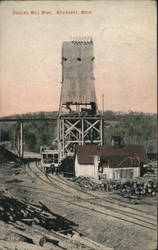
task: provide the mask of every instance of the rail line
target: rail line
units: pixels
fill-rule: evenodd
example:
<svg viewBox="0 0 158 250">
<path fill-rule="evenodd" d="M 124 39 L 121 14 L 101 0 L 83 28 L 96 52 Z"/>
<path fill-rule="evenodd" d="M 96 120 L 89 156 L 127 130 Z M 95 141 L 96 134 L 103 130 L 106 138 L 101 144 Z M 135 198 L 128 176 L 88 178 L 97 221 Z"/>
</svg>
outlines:
<svg viewBox="0 0 158 250">
<path fill-rule="evenodd" d="M 132 212 L 121 209 L 119 205 L 115 203 L 108 200 L 103 199 L 100 201 L 106 201 L 106 204 L 106 205 L 102 204 L 98 204 L 94 202 L 90 201 L 88 201 L 85 199 L 79 196 L 80 192 L 85 194 L 90 198 L 101 198 L 89 193 L 85 191 L 77 190 L 73 187 L 71 186 L 72 192 L 77 191 L 76 195 L 80 198 L 79 199 L 82 204 L 78 202 L 67 201 L 62 199 L 61 200 L 66 202 L 72 205 L 81 207 L 94 212 L 99 213 L 103 215 L 131 223 L 153 231 L 156 231 L 156 224 L 152 223 L 156 221 L 154 217 L 150 215 L 149 219 L 149 214 L 147 219 L 147 214 L 140 210 L 139 212 L 143 212 L 144 216 L 139 214 L 135 214 Z M 66 182 L 58 177 L 48 176 L 48 181 L 46 181 L 42 178 L 40 178 L 38 174 L 29 167 L 33 172 L 37 178 L 39 178 L 43 181 L 52 186 L 63 192 L 67 189 L 66 193 L 67 193 L 69 186 Z M 107 205 L 107 202 L 110 203 L 114 203 L 112 204 L 119 207 L 120 208 L 114 207 L 110 207 L 112 206 Z M 68 198 L 70 198 L 74 193 L 72 194 L 69 189 L 70 194 L 72 195 L 63 195 Z M 36 169 L 37 167 L 38 171 L 42 171 L 43 175 L 44 175 L 43 171 L 36 164 Z M 132 208 L 124 205 L 124 206 L 121 205 L 123 208 L 134 209 Z M 67 188 L 63 188 L 63 184 L 65 187 Z M 107 210 L 105 214 L 105 209 Z"/>
<path fill-rule="evenodd" d="M 118 208 L 112 208 L 111 206 L 99 204 L 92 202 L 90 202 L 86 200 L 89 204 L 101 207 L 112 210 L 123 215 L 125 215 L 125 214 L 129 216 L 129 214 L 131 218 L 136 219 L 142 222 L 147 223 L 151 225 L 156 227 L 156 225 L 148 221 L 144 220 L 145 219 L 150 220 L 151 222 L 152 218 L 148 218 L 144 217 L 147 216 L 145 215 L 152 216 L 143 212 L 145 211 L 139 210 L 141 211 L 137 211 L 145 214 L 144 216 L 139 214 L 135 214 L 135 213 L 123 210 L 120 209 L 120 203 L 119 205 L 114 202 L 108 201 L 110 200 L 103 198 L 105 199 L 101 199 L 102 200 L 116 205 L 119 206 L 119 210 Z M 60 183 L 64 184 L 66 186 L 71 186 L 66 183 L 62 178 L 58 176 L 58 180 L 54 179 L 56 178 L 50 177 L 49 179 L 50 181 L 50 178 L 53 179 L 53 184 L 55 184 L 54 181 L 58 183 L 56 185 L 59 187 L 59 179 L 63 180 L 62 181 L 62 183 L 60 180 Z M 98 199 L 99 198 L 100 200 L 100 197 L 97 196 L 88 192 L 79 190 L 77 189 L 79 192 L 87 194 L 94 197 Z M 122 207 L 125 207 L 131 210 L 136 210 L 132 208 L 123 204 Z M 80 198 L 81 200 L 85 202 L 85 200 L 86 199 Z M 73 186 L 73 190 L 75 190 L 76 191 L 74 187 Z M 137 216 L 139 217 L 134 217 L 133 215 Z M 155 218 L 153 218 L 153 219 L 155 223 Z M 143 220 L 141 219 L 139 218 L 143 218 Z M 70 187 L 72 188 L 72 186 Z"/>
<path fill-rule="evenodd" d="M 49 185 L 50 185 L 50 182 L 48 178 L 47 177 L 48 181 L 44 178 L 42 178 L 38 175 L 36 171 L 33 170 L 30 166 L 29 164 L 27 167 L 29 170 L 30 171 L 39 179 L 45 183 Z M 55 186 L 63 192 L 64 190 L 64 192 L 66 191 L 62 188 L 57 186 L 57 185 L 53 185 Z M 43 175 L 45 174 L 41 171 L 43 174 Z M 37 167 L 37 166 L 36 165 L 36 167 Z"/>
<path fill-rule="evenodd" d="M 98 204 L 94 202 L 85 200 L 86 199 L 81 198 L 81 200 L 85 202 L 85 201 L 90 204 L 96 206 L 98 206 L 102 208 L 105 208 L 111 211 L 112 210 L 116 212 L 125 216 L 125 215 L 129 215 L 128 216 L 130 215 L 130 219 L 131 218 L 139 220 L 141 222 L 147 223 L 153 226 L 157 226 L 156 225 L 150 222 L 152 220 L 150 219 L 152 218 L 147 218 L 142 215 L 138 214 L 137 214 L 133 212 L 122 210 L 121 210 L 119 205 L 119 208 L 118 208 L 114 207 L 116 208 L 110 206 L 106 204 L 107 205 Z M 108 201 L 110 200 L 106 199 L 103 199 L 104 202 L 105 200 L 107 204 L 107 202 L 109 203 L 113 203 Z M 114 203 L 116 207 L 117 206 L 118 207 L 118 204 Z M 150 221 L 147 221 L 145 220 L 144 219 L 151 220 Z M 57 181 L 59 180 L 55 180 L 53 177 L 53 182 L 54 180 Z M 127 208 L 131 210 L 131 208 L 129 207 Z M 95 196 L 93 196 L 97 198 L 99 197 Z M 143 221 L 142 219 L 141 219 L 139 218 L 143 218 Z M 123 208 L 125 207 L 124 205 Z M 90 195 L 92 195 L 91 193 Z M 100 200 L 102 201 L 102 199 Z M 64 185 L 64 182 L 63 183 Z"/>
<path fill-rule="evenodd" d="M 106 199 L 105 197 L 101 197 L 91 193 L 87 191 L 81 190 L 76 187 L 74 188 L 75 187 L 71 185 L 72 188 L 77 189 L 79 192 L 90 195 L 91 197 L 88 199 L 94 199 L 92 198 L 99 200 L 111 203 L 112 204 L 116 205 L 121 207 L 121 206 L 125 208 L 130 208 L 128 209 L 135 210 L 137 212 L 144 213 L 145 215 L 152 216 L 151 214 L 139 209 L 131 207 L 132 206 L 126 205 L 125 205 L 123 201 L 117 200 L 119 199 L 114 198 L 111 199 L 111 198 Z M 67 184 L 68 181 L 64 180 L 61 176 L 57 176 L 59 177 L 57 178 L 61 180 L 59 181 L 58 179 L 58 183 L 59 182 L 65 185 L 69 185 L 68 186 L 70 185 L 69 183 Z M 120 202 L 119 203 L 119 204 L 113 201 L 113 199 L 114 199 Z"/>
<path fill-rule="evenodd" d="M 61 201 L 65 203 L 67 203 L 67 205 L 71 205 L 70 204 L 74 206 L 83 208 L 84 209 L 89 210 L 93 212 L 108 216 L 113 218 L 121 220 L 129 223 L 129 222 L 136 225 L 144 227 L 142 224 L 137 223 L 130 221 L 126 219 L 124 219 L 114 215 L 110 215 L 104 212 L 102 212 L 98 210 L 91 208 L 88 207 L 84 205 L 78 204 L 75 203 L 67 200 L 55 197 L 48 194 L 47 193 L 47 197 L 50 197 L 51 199 L 53 198 L 55 200 Z M 44 192 L 47 190 L 37 189 L 36 191 L 35 188 L 27 186 L 23 186 L 18 184 L 15 186 L 19 187 L 20 185 L 20 188 L 26 187 L 31 189 L 35 192 L 40 193 L 41 191 Z M 148 226 L 144 226 L 147 228 L 151 230 L 155 231 L 154 229 Z M 57 193 L 55 192 L 50 192 L 53 193 Z"/>
<path fill-rule="evenodd" d="M 47 176 L 48 181 L 45 181 L 43 178 L 39 177 L 39 175 L 29 167 L 29 168 L 34 174 L 35 175 L 43 181 L 48 184 L 62 191 L 66 191 L 65 190 L 64 188 L 59 186 L 59 181 L 62 185 L 65 184 L 63 185 L 70 186 L 66 184 L 68 183 L 65 183 L 65 180 L 64 180 L 58 176 L 57 175 L 57 179 L 54 178 L 50 176 Z M 114 204 L 118 206 L 119 206 L 121 205 L 120 204 L 110 201 L 108 200 L 110 199 L 101 198 L 97 196 L 86 191 L 78 190 L 77 188 L 77 192 L 78 191 L 87 195 L 88 195 L 88 198 L 91 199 L 93 198 L 100 199 L 107 202 Z M 123 204 L 123 205 L 120 206 L 124 207 L 125 207 L 135 210 L 135 209 L 130 207 Z M 42 173 L 44 176 L 44 173 L 39 167 L 38 165 L 37 167 Z M 71 189 L 72 187 L 74 192 L 74 190 L 76 191 L 74 187 L 71 186 Z M 141 210 L 137 210 L 142 213 L 143 212 L 145 212 Z M 67 195 L 65 196 L 70 197 L 72 196 L 67 194 Z M 89 203 L 98 205 L 98 204 L 90 202 Z M 81 198 L 84 202 L 86 200 L 82 198 Z M 144 218 L 144 216 L 139 215 L 139 216 Z M 62 179 L 62 182 L 58 180 L 61 179 Z M 135 215 L 134 213 L 128 212 L 130 213 Z M 54 193 L 54 192 L 51 191 L 53 190 L 49 191 L 53 193 Z M 57 183 L 57 184 L 55 183 L 56 181 Z M 99 205 L 102 206 L 104 205 Z M 52 181 L 53 179 L 53 183 Z M 55 194 L 56 193 L 57 193 L 56 191 Z M 60 194 L 59 192 L 58 194 Z M 73 194 L 74 196 L 74 193 Z M 110 208 L 111 210 L 111 207 Z"/>
</svg>

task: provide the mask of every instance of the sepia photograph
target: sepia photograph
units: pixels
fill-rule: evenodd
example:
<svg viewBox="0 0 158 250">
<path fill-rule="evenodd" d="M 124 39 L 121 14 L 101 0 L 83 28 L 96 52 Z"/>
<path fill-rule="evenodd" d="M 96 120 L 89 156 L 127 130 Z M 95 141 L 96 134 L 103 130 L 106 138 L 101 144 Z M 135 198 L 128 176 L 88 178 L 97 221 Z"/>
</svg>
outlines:
<svg viewBox="0 0 158 250">
<path fill-rule="evenodd" d="M 83 249 L 92 250 L 132 250 L 136 249 L 151 250 L 157 250 L 157 133 L 157 24 L 156 1 L 152 0 L 101 0 L 47 1 L 25 0 L 19 1 L 1 0 L 0 5 L 0 250 L 79 250 Z"/>
</svg>

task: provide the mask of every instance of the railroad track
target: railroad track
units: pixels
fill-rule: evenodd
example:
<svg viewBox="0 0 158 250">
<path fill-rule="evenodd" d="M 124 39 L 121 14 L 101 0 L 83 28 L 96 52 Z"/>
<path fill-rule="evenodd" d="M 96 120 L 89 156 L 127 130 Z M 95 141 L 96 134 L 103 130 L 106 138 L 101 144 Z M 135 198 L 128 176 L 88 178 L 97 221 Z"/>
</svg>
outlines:
<svg viewBox="0 0 158 250">
<path fill-rule="evenodd" d="M 111 198 L 110 197 L 106 198 L 102 196 L 95 195 L 94 193 L 83 190 L 81 190 L 76 187 L 76 189 L 83 193 L 88 194 L 93 197 L 89 198 L 90 199 L 95 199 L 100 200 L 111 203 L 111 204 L 118 205 L 118 206 L 127 208 L 132 210 L 138 212 L 145 214 L 147 216 L 149 215 L 150 217 L 151 213 L 146 212 L 143 210 L 136 208 L 133 207 L 129 205 L 127 205 L 127 202 L 122 201 L 115 197 Z M 58 176 L 58 180 L 59 178 L 61 183 L 61 179 L 63 184 L 66 183 L 64 184 L 68 183 L 68 185 L 70 185 L 69 183 L 71 182 L 67 180 L 62 178 L 61 176 Z M 118 202 L 113 201 L 115 200 Z M 72 185 L 71 186 L 72 188 Z"/>
<path fill-rule="evenodd" d="M 58 199 L 74 206 L 77 206 L 95 213 L 97 213 L 107 217 L 108 218 L 115 219 L 126 222 L 130 224 L 136 225 L 152 231 L 156 231 L 156 228 L 155 217 L 141 210 L 132 208 L 133 207 L 122 204 L 119 204 L 115 202 L 108 199 L 102 198 L 89 192 L 80 190 L 79 189 L 74 187 L 65 181 L 62 177 L 56 176 L 50 176 L 46 177 L 43 172 L 39 166 L 34 164 L 34 166 L 31 164 L 30 170 L 34 173 L 36 177 L 41 179 L 43 181 L 61 192 L 60 194 L 64 194 L 62 193 L 65 192 L 67 193 L 63 196 L 68 199 L 69 200 L 62 199 Z M 74 200 L 75 200 L 75 194 L 77 198 L 78 196 L 79 201 L 70 201 L 68 198 L 74 196 Z M 37 171 L 42 173 L 41 174 L 42 178 L 37 174 Z M 84 194 L 84 199 L 83 197 Z M 94 199 L 92 200 L 89 199 Z"/>
<path fill-rule="evenodd" d="M 138 222 L 142 223 L 141 226 L 143 225 L 147 228 L 151 229 L 152 230 L 156 230 L 150 227 L 152 226 L 156 228 L 155 219 L 154 217 L 146 213 L 144 213 L 144 211 L 140 210 L 136 210 L 128 206 L 118 204 L 112 201 L 109 201 L 109 199 L 101 198 L 88 192 L 79 190 L 79 192 L 83 193 L 87 195 L 88 194 L 90 199 L 93 198 L 97 199 L 99 203 L 101 202 L 102 204 L 99 204 L 94 201 L 88 201 L 82 198 L 81 199 L 82 201 L 92 205 L 94 207 L 93 210 L 96 211 L 95 207 L 96 208 L 99 208 L 99 212 L 104 213 L 100 208 L 106 209 L 106 211 L 108 210 L 111 212 L 115 212 L 120 215 L 126 216 L 127 218 L 122 219 L 119 217 L 120 220 L 123 220 L 129 222 L 129 219 L 131 223 L 132 221 L 131 219 L 137 220 L 138 221 L 133 223 L 140 226 L 140 224 Z M 59 182 L 60 177 L 59 176 L 58 179 L 51 177 L 52 180 L 53 178 L 53 182 L 57 180 L 59 184 Z M 68 184 L 60 181 L 61 184 L 66 186 Z M 118 216 L 113 216 L 113 218 L 117 218 L 118 220 Z M 110 205 L 107 205 L 107 203 L 109 204 L 110 202 Z M 124 210 L 127 209 L 131 211 Z M 106 213 L 106 215 L 110 215 L 108 214 Z M 88 206 L 87 209 L 89 208 Z M 137 213 L 135 212 L 137 211 Z M 142 214 L 143 213 L 143 216 Z M 149 225 L 146 225 L 147 224 Z"/>
<path fill-rule="evenodd" d="M 31 173 L 32 173 L 39 179 L 50 186 L 50 182 L 48 177 L 47 179 L 43 171 L 36 165 L 32 165 L 32 163 L 28 165 L 27 168 Z M 64 191 L 65 191 L 62 187 L 58 187 L 58 186 L 54 184 L 54 186 L 55 186 L 60 190 L 63 192 Z M 38 174 L 36 170 L 35 172 L 35 166 L 39 171 L 40 169 L 41 175 L 39 172 Z"/>
</svg>

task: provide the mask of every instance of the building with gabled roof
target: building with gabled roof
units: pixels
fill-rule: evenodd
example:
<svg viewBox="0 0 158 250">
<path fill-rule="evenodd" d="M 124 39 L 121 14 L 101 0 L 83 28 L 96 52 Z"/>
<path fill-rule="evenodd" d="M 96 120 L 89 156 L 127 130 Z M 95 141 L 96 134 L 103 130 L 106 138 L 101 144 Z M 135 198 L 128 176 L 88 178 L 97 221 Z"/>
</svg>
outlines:
<svg viewBox="0 0 158 250">
<path fill-rule="evenodd" d="M 86 176 L 93 177 L 97 179 L 101 176 L 103 176 L 107 179 L 112 179 L 129 178 L 140 177 L 140 170 L 141 166 L 148 161 L 147 155 L 142 145 L 122 145 L 114 146 L 106 145 L 102 146 L 92 145 L 85 145 L 76 147 L 75 166 L 75 176 Z"/>
</svg>

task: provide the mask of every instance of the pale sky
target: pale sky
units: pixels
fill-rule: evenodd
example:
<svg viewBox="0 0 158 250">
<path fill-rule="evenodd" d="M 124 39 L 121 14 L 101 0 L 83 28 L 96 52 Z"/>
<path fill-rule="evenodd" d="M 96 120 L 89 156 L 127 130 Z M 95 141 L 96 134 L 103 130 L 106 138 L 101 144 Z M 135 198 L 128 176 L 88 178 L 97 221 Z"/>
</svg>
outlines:
<svg viewBox="0 0 158 250">
<path fill-rule="evenodd" d="M 61 52 L 62 42 L 71 40 L 72 36 L 84 37 L 92 36 L 94 44 L 94 51 L 95 61 L 94 66 L 95 86 L 99 109 L 101 106 L 101 102 L 102 94 L 104 94 L 104 110 L 123 111 L 129 110 L 147 112 L 156 112 L 156 73 L 157 69 L 156 60 L 156 2 L 152 1 L 120 1 L 115 1 L 27 1 L 0 1 L 0 116 L 30 112 L 58 110 L 61 83 Z M 56 11 L 78 11 L 78 14 L 57 14 Z M 20 12 L 27 12 L 30 14 L 13 14 L 13 11 Z M 79 14 L 82 10 L 91 12 L 91 14 Z M 36 11 L 40 14 L 31 15 L 29 11 Z M 42 11 L 50 11 L 52 14 L 42 14 Z"/>
</svg>

